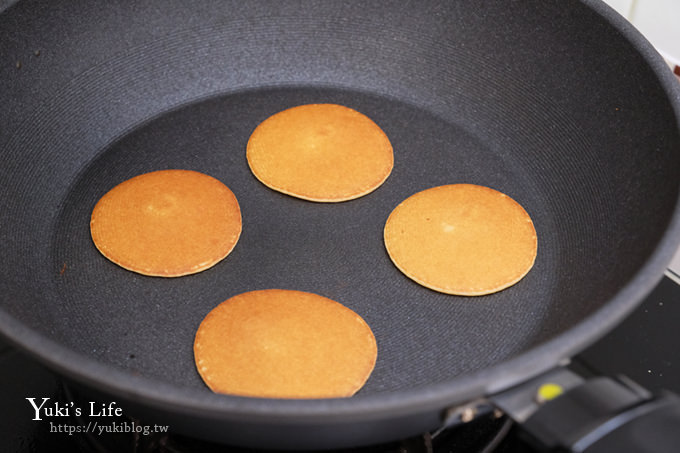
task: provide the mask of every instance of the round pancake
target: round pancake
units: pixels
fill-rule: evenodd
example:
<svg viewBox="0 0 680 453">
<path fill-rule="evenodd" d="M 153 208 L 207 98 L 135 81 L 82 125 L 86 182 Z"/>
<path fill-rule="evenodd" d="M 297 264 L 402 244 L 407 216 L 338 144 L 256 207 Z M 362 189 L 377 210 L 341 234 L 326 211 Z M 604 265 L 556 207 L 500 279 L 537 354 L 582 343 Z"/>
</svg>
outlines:
<svg viewBox="0 0 680 453">
<path fill-rule="evenodd" d="M 377 355 L 377 345 L 371 330 L 362 318 L 350 309 L 332 300 L 315 294 L 293 290 L 269 289 L 247 292 L 230 298 L 213 309 L 201 323 L 196 334 L 194 346 L 195 363 L 199 374 L 210 389 L 218 393 L 254 397 L 301 399 L 349 397 L 362 387 L 373 370 Z"/>
<path fill-rule="evenodd" d="M 291 108 L 273 115 L 258 125 L 248 141 L 246 155 L 249 166 L 256 178 L 269 188 L 302 199 L 319 202 L 339 202 L 354 199 L 372 192 L 386 180 L 393 167 L 393 150 L 389 139 L 379 126 L 366 116 L 350 108 L 335 104 L 309 104 Z"/>
<path fill-rule="evenodd" d="M 99 200 L 93 209 L 90 225 L 91 235 L 97 249 L 108 259 L 126 269 L 148 276 L 175 277 L 196 273 L 211 267 L 227 256 L 232 251 L 241 233 L 241 215 L 239 205 L 236 198 L 229 188 L 215 178 L 198 172 L 185 170 L 163 170 L 140 175 L 123 182 L 112 189 Z"/>
<path fill-rule="evenodd" d="M 410 196 L 395 208 L 389 216 L 384 229 L 384 241 L 389 256 L 398 269 L 411 279 L 428 288 L 448 294 L 472 296 L 494 293 L 515 284 L 527 274 L 533 265 L 537 252 L 537 236 L 531 219 L 522 206 L 506 195 L 490 188 L 471 184 L 455 184 L 431 188 Z"/>
</svg>

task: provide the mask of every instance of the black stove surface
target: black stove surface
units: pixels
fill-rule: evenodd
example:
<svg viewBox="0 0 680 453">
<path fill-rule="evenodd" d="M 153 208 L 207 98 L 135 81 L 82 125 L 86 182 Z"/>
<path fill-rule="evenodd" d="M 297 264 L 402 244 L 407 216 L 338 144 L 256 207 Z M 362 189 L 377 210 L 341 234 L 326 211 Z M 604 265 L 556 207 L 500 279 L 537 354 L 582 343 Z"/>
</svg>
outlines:
<svg viewBox="0 0 680 453">
<path fill-rule="evenodd" d="M 134 419 L 123 414 L 115 416 L 115 407 L 108 405 L 88 407 L 89 402 L 80 402 L 77 390 L 62 379 L 30 358 L 0 342 L 0 437 L 3 452 L 134 452 L 138 453 L 221 452 L 249 453 L 253 450 L 217 445 L 163 431 L 164 427 Z M 639 308 L 611 333 L 574 359 L 573 367 L 583 374 L 625 375 L 653 392 L 665 389 L 680 394 L 680 351 L 675 340 L 680 319 L 680 286 L 666 276 Z M 345 450 L 354 453 L 432 453 L 465 452 L 530 453 L 534 451 L 518 434 L 517 429 L 504 419 L 491 413 L 465 424 L 434 434 L 426 433 L 420 436 L 389 444 Z M 56 416 L 49 419 L 33 420 L 36 412 L 27 398 L 34 398 L 33 404 L 40 406 L 44 398 L 50 398 L 49 403 Z M 99 418 L 86 414 L 75 414 L 74 407 L 81 407 L 94 414 L 107 415 Z M 74 431 L 79 427 L 83 431 L 87 426 L 89 433 Z M 106 421 L 98 425 L 97 419 Z"/>
</svg>

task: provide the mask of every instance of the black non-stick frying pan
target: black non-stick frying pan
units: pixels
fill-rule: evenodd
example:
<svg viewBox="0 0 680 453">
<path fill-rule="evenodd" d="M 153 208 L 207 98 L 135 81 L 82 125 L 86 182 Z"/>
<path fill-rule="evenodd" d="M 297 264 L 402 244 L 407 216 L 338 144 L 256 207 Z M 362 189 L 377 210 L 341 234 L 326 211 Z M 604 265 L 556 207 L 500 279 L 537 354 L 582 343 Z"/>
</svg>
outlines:
<svg viewBox="0 0 680 453">
<path fill-rule="evenodd" d="M 55 369 L 147 417 L 194 436 L 242 445 L 295 448 L 338 447 L 390 440 L 437 428 L 445 409 L 508 388 L 546 370 L 588 345 L 620 321 L 657 283 L 680 239 L 680 91 L 662 60 L 636 31 L 599 1 L 305 1 L 104 2 L 27 0 L 11 5 L 0 16 L 0 196 L 2 259 L 0 329 L 11 341 Z M 267 287 L 310 291 L 337 300 L 360 314 L 372 328 L 378 341 L 378 362 L 366 386 L 351 399 L 305 401 L 242 398 L 211 394 L 195 371 L 192 353 L 193 335 L 203 317 L 217 304 L 238 293 Z M 533 270 L 515 286 L 493 295 L 470 298 L 445 295 L 423 288 L 401 274 L 390 262 L 382 243 L 382 229 L 389 212 L 407 196 L 431 186 L 461 182 L 485 185 L 509 194 L 526 208 L 538 231 L 538 256 Z M 96 201 L 113 186 L 139 173 L 172 168 L 192 169 L 212 175 L 228 185 L 240 200 L 244 233 L 232 254 L 214 268 L 193 276 L 171 279 L 144 277 L 117 267 L 98 253 L 89 237 L 89 216 Z M 394 172 L 377 191 L 354 201 L 330 204 L 308 202 L 277 193 L 258 183 L 247 167 L 244 148 L 251 131 L 268 116 L 295 104 L 335 102 L 363 112 L 380 125 L 394 145 Z"/>
</svg>

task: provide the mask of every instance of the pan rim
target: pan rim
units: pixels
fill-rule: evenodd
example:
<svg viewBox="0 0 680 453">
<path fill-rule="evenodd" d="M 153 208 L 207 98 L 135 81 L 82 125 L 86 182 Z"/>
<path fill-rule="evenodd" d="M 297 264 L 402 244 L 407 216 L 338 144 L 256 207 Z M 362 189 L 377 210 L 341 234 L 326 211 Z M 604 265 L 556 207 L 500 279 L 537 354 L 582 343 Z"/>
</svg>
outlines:
<svg viewBox="0 0 680 453">
<path fill-rule="evenodd" d="M 680 195 L 670 222 L 655 249 L 634 277 L 623 286 L 606 304 L 571 328 L 513 358 L 479 371 L 453 378 L 445 382 L 398 391 L 357 397 L 351 399 L 303 401 L 244 398 L 212 394 L 199 389 L 180 387 L 140 376 L 135 376 L 71 350 L 26 326 L 4 310 L 0 308 L 0 331 L 15 345 L 66 376 L 110 394 L 141 402 L 152 407 L 169 409 L 186 414 L 220 415 L 225 419 L 251 420 L 258 421 L 274 419 L 278 422 L 291 423 L 316 420 L 321 416 L 328 420 L 345 420 L 355 422 L 359 419 L 375 419 L 387 414 L 391 416 L 447 407 L 501 391 L 550 369 L 603 336 L 627 316 L 658 283 L 680 242 Z M 680 131 L 680 87 L 661 57 L 638 31 L 600 0 L 580 0 L 583 4 L 597 13 L 618 30 L 644 58 L 651 68 L 669 99 Z"/>
</svg>

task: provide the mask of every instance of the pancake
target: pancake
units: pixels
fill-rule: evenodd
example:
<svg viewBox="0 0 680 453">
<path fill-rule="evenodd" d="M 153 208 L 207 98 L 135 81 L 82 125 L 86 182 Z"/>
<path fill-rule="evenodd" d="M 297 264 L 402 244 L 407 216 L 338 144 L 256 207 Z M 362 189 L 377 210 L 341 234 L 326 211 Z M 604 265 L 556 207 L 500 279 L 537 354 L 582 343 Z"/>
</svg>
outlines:
<svg viewBox="0 0 680 453">
<path fill-rule="evenodd" d="M 258 125 L 248 141 L 246 154 L 248 163 L 255 177 L 269 188 L 302 199 L 319 202 L 339 202 L 354 199 L 372 192 L 386 180 L 393 167 L 393 148 L 388 138 L 379 126 L 366 116 L 350 108 L 335 104 L 309 104 L 291 108 L 275 114 Z"/>
<path fill-rule="evenodd" d="M 521 205 L 508 196 L 491 188 L 469 184 L 455 184 L 431 188 L 410 196 L 395 208 L 387 219 L 384 230 L 384 242 L 391 260 L 400 271 L 418 283 L 433 290 L 449 294 L 472 296 L 489 294 L 505 289 L 521 280 L 533 266 L 537 253 L 537 237 L 531 218 Z"/>
<path fill-rule="evenodd" d="M 373 370 L 377 355 L 376 342 L 371 330 L 361 317 L 348 308 L 330 299 L 312 293 L 290 290 L 271 289 L 246 292 L 230 298 L 213 309 L 200 324 L 194 341 L 194 353 L 197 370 L 208 387 L 216 393 L 255 397 L 299 399 L 349 397 L 362 387 Z"/>
<path fill-rule="evenodd" d="M 176 277 L 196 273 L 211 267 L 223 259 L 232 251 L 241 233 L 241 212 L 236 198 L 229 188 L 215 178 L 198 172 L 185 170 L 162 170 L 136 176 L 114 187 L 99 200 L 93 210 L 90 224 L 91 236 L 96 247 L 106 258 L 124 268 L 147 276 Z"/>
</svg>

